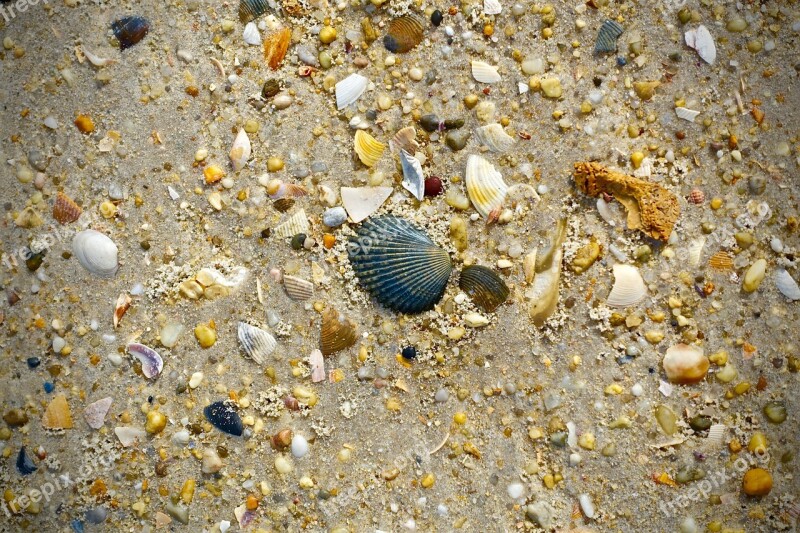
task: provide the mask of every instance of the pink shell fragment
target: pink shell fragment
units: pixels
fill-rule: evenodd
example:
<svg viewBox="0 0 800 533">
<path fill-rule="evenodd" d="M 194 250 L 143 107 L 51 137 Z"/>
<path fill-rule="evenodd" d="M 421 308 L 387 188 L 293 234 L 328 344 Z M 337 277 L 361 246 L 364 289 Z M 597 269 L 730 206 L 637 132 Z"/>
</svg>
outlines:
<svg viewBox="0 0 800 533">
<path fill-rule="evenodd" d="M 127 351 L 141 362 L 143 375 L 151 379 L 157 377 L 161 372 L 163 368 L 163 361 L 160 355 L 154 350 L 144 345 L 136 343 L 127 344 Z"/>
<path fill-rule="evenodd" d="M 309 356 L 309 361 L 311 369 L 311 374 L 312 382 L 317 383 L 325 380 L 325 375 L 324 360 L 322 352 L 318 349 L 314 349 Z"/>
<path fill-rule="evenodd" d="M 89 426 L 93 429 L 99 429 L 104 425 L 105 417 L 110 408 L 112 401 L 112 397 L 106 397 L 89 404 L 84 411 L 84 417 Z"/>
</svg>

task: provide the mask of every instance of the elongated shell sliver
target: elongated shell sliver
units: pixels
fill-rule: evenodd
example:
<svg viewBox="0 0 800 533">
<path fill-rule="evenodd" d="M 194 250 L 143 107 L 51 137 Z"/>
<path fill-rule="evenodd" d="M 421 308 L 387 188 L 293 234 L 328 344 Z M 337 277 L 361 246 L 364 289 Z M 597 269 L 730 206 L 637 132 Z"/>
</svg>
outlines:
<svg viewBox="0 0 800 533">
<path fill-rule="evenodd" d="M 418 159 L 404 150 L 400 152 L 401 165 L 403 172 L 403 179 L 402 186 L 412 194 L 417 200 L 421 201 L 424 196 L 424 177 L 421 165 Z"/>
<path fill-rule="evenodd" d="M 141 364 L 143 374 L 150 379 L 157 377 L 161 372 L 163 368 L 163 361 L 160 355 L 154 350 L 144 345 L 137 343 L 132 343 L 127 345 L 127 351 L 139 360 Z"/>
<path fill-rule="evenodd" d="M 238 338 L 243 351 L 255 362 L 260 365 L 266 364 L 267 357 L 273 353 L 277 346 L 275 338 L 269 333 L 259 328 L 243 322 L 239 322 L 238 327 Z"/>
</svg>

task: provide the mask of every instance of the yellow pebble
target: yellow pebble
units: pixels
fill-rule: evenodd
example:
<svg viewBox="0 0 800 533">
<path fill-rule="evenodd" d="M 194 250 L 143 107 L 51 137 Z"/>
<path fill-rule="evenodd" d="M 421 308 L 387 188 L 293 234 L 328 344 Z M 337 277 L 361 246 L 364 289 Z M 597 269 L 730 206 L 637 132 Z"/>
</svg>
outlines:
<svg viewBox="0 0 800 533">
<path fill-rule="evenodd" d="M 156 410 L 152 410 L 147 413 L 146 419 L 146 423 L 145 428 L 148 433 L 153 434 L 157 434 L 161 432 L 165 428 L 167 421 L 167 417 L 160 412 Z"/>
<path fill-rule="evenodd" d="M 281 158 L 273 156 L 268 159 L 267 166 L 269 172 L 278 172 L 284 168 L 284 162 Z"/>
<path fill-rule="evenodd" d="M 333 42 L 337 38 L 337 34 L 336 29 L 330 26 L 324 26 L 319 33 L 319 37 L 320 41 L 324 44 L 329 44 Z"/>
<path fill-rule="evenodd" d="M 189 478 L 184 483 L 180 492 L 180 497 L 182 501 L 186 504 L 190 504 L 192 502 L 195 490 L 196 484 L 195 479 Z"/>
<path fill-rule="evenodd" d="M 636 151 L 631 154 L 631 161 L 634 168 L 634 169 L 638 169 L 640 166 L 644 158 L 644 154 L 640 151 Z"/>
<path fill-rule="evenodd" d="M 102 216 L 107 219 L 113 218 L 117 212 L 117 206 L 110 201 L 104 201 L 99 205 L 99 210 Z"/>
<path fill-rule="evenodd" d="M 206 184 L 212 184 L 217 182 L 221 180 L 225 175 L 225 171 L 220 166 L 216 165 L 210 165 L 204 169 L 204 176 Z"/>
<path fill-rule="evenodd" d="M 722 207 L 723 203 L 723 202 L 722 198 L 716 197 L 711 200 L 710 205 L 711 209 L 713 210 L 717 210 Z"/>
<path fill-rule="evenodd" d="M 723 366 L 727 363 L 728 359 L 728 354 L 725 350 L 721 350 L 709 356 L 710 362 L 719 366 Z"/>
<path fill-rule="evenodd" d="M 755 432 L 752 436 L 748 444 L 748 451 L 760 455 L 766 452 L 767 444 L 767 440 L 765 435 L 761 432 Z"/>
<path fill-rule="evenodd" d="M 466 421 L 467 418 L 465 413 L 463 412 L 458 412 L 454 415 L 453 419 L 456 424 L 463 425 Z"/>
<path fill-rule="evenodd" d="M 769 494 L 773 485 L 771 473 L 761 468 L 752 468 L 743 476 L 743 489 L 746 494 L 752 496 L 763 496 Z"/>
<path fill-rule="evenodd" d="M 435 477 L 432 473 L 428 473 L 423 476 L 421 480 L 421 484 L 423 488 L 428 488 L 432 487 L 435 481 Z"/>
<path fill-rule="evenodd" d="M 605 388 L 604 393 L 607 395 L 617 395 L 622 393 L 623 392 L 623 388 L 618 384 L 614 383 L 609 385 Z"/>
<path fill-rule="evenodd" d="M 214 345 L 217 339 L 217 335 L 215 330 L 209 326 L 204 324 L 200 324 L 195 328 L 194 332 L 197 339 L 202 348 L 208 348 Z"/>
</svg>

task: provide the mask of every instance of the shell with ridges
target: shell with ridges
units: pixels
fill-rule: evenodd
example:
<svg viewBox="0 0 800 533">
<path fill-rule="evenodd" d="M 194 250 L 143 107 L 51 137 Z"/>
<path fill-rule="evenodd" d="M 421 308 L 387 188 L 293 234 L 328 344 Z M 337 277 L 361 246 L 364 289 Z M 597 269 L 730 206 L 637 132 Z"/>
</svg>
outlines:
<svg viewBox="0 0 800 533">
<path fill-rule="evenodd" d="M 355 134 L 354 141 L 354 149 L 361 162 L 368 167 L 373 167 L 381 157 L 387 145 L 378 141 L 368 133 L 362 130 L 358 130 Z"/>
<path fill-rule="evenodd" d="M 702 236 L 692 241 L 693 242 L 689 245 L 688 252 L 688 261 L 690 266 L 695 267 L 699 265 L 701 260 L 702 255 L 702 251 L 704 247 L 707 238 Z"/>
<path fill-rule="evenodd" d="M 481 144 L 486 146 L 493 152 L 504 153 L 513 148 L 516 141 L 504 131 L 501 125 L 497 123 L 494 123 L 476 128 L 475 133 L 478 140 Z"/>
<path fill-rule="evenodd" d="M 355 323 L 351 320 L 343 316 L 336 310 L 332 308 L 328 308 L 322 314 L 322 321 L 320 335 L 320 350 L 323 356 L 327 356 L 345 349 L 355 344 L 357 337 L 357 328 Z"/>
<path fill-rule="evenodd" d="M 45 429 L 59 430 L 64 429 L 69 429 L 73 427 L 73 423 L 70 408 L 65 396 L 62 393 L 53 398 L 46 409 L 42 418 L 42 424 Z"/>
<path fill-rule="evenodd" d="M 452 263 L 447 252 L 435 245 L 425 233 L 408 221 L 391 216 L 383 216 L 365 221 L 356 231 L 356 235 L 351 237 L 348 246 L 349 259 L 360 282 L 381 304 L 395 311 L 406 313 L 418 313 L 432 308 L 442 297 L 452 270 Z"/>
<path fill-rule="evenodd" d="M 353 103 L 363 94 L 369 84 L 369 80 L 364 76 L 354 73 L 335 84 L 335 93 L 337 105 L 337 109 L 341 110 Z"/>
<path fill-rule="evenodd" d="M 274 228 L 274 235 L 279 238 L 291 237 L 298 234 L 303 233 L 308 234 L 310 230 L 310 226 L 305 212 L 302 208 L 281 224 Z"/>
<path fill-rule="evenodd" d="M 251 21 L 265 13 L 271 9 L 267 0 L 240 0 L 239 9 L 239 17 L 241 22 L 244 23 Z"/>
<path fill-rule="evenodd" d="M 639 271 L 636 267 L 624 264 L 618 264 L 613 266 L 613 272 L 615 281 L 606 303 L 612 307 L 628 307 L 638 303 L 647 295 L 647 289 Z"/>
<path fill-rule="evenodd" d="M 126 348 L 128 352 L 139 360 L 141 364 L 143 374 L 150 379 L 157 377 L 161 372 L 163 368 L 163 361 L 160 355 L 153 349 L 138 343 L 129 343 Z"/>
<path fill-rule="evenodd" d="M 776 271 L 775 278 L 775 283 L 779 291 L 788 299 L 794 301 L 800 300 L 800 288 L 797 283 L 785 269 L 780 268 Z"/>
<path fill-rule="evenodd" d="M 716 270 L 725 271 L 729 271 L 733 270 L 734 263 L 732 258 L 730 254 L 723 250 L 717 252 L 710 257 L 708 263 L 711 268 Z"/>
<path fill-rule="evenodd" d="M 342 187 L 340 191 L 343 206 L 354 223 L 358 223 L 364 220 L 380 208 L 393 191 L 392 187 L 362 187 L 358 188 L 348 187 Z"/>
<path fill-rule="evenodd" d="M 234 169 L 235 171 L 239 171 L 244 167 L 251 155 L 251 144 L 248 136 L 244 129 L 241 127 L 234 141 L 229 155 Z"/>
<path fill-rule="evenodd" d="M 243 322 L 239 322 L 237 333 L 241 348 L 253 361 L 260 365 L 264 365 L 268 356 L 272 354 L 277 347 L 277 343 L 274 337 L 269 333 L 259 328 Z"/>
<path fill-rule="evenodd" d="M 61 224 L 67 224 L 76 221 L 82 213 L 82 209 L 69 197 L 62 192 L 59 192 L 53 207 L 53 216 L 55 220 Z"/>
<path fill-rule="evenodd" d="M 471 66 L 471 71 L 474 79 L 479 82 L 488 84 L 500 82 L 502 78 L 498 72 L 496 67 L 482 61 L 472 61 Z"/>
<path fill-rule="evenodd" d="M 619 36 L 624 32 L 624 28 L 618 23 L 612 20 L 606 20 L 600 27 L 595 44 L 595 53 L 608 52 L 615 52 L 617 48 L 616 42 Z"/>
<path fill-rule="evenodd" d="M 408 126 L 398 131 L 390 141 L 390 149 L 394 152 L 399 154 L 401 150 L 404 150 L 413 156 L 419 148 L 419 145 L 416 141 L 416 129 L 412 126 Z"/>
<path fill-rule="evenodd" d="M 507 299 L 510 291 L 505 283 L 496 272 L 491 269 L 484 266 L 474 265 L 464 267 L 461 273 L 459 281 L 459 287 L 482 309 L 488 312 L 492 312 Z"/>
<path fill-rule="evenodd" d="M 402 186 L 412 194 L 417 200 L 421 201 L 424 196 L 424 184 L 425 180 L 420 161 L 414 156 L 403 150 L 400 153 L 400 157 L 403 174 L 403 179 Z"/>
<path fill-rule="evenodd" d="M 294 276 L 284 275 L 283 278 L 284 290 L 291 299 L 295 301 L 304 301 L 310 298 L 313 294 L 313 284 L 306 280 Z"/>
<path fill-rule="evenodd" d="M 384 45 L 386 49 L 392 53 L 405 53 L 411 50 L 421 42 L 424 36 L 424 27 L 422 22 L 418 17 L 411 15 L 395 18 L 389 23 L 387 35 L 384 38 Z"/>
<path fill-rule="evenodd" d="M 263 42 L 264 58 L 267 63 L 272 70 L 278 69 L 281 65 L 287 52 L 289 46 L 291 42 L 291 30 L 288 28 L 282 28 L 272 33 L 265 38 Z"/>
<path fill-rule="evenodd" d="M 91 273 L 99 277 L 106 278 L 110 278 L 114 276 L 118 269 L 118 259 L 117 261 L 118 250 L 116 245 L 109 237 L 95 230 L 88 229 L 78 233 L 73 239 L 72 246 L 73 253 L 83 267 Z"/>
<path fill-rule="evenodd" d="M 503 205 L 508 188 L 501 175 L 490 163 L 480 156 L 476 155 L 470 155 L 467 162 L 465 177 L 466 186 L 468 195 L 475 209 L 484 217 L 488 217 L 489 213 Z"/>
<path fill-rule="evenodd" d="M 693 110 L 683 107 L 676 107 L 675 109 L 676 115 L 680 118 L 689 122 L 694 122 L 695 118 L 701 113 L 699 111 Z"/>
</svg>

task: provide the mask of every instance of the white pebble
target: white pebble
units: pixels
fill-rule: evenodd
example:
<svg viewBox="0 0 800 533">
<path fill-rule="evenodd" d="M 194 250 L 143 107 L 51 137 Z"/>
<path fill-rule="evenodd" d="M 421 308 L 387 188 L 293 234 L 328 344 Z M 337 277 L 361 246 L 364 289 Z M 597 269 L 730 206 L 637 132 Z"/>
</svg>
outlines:
<svg viewBox="0 0 800 533">
<path fill-rule="evenodd" d="M 697 525 L 693 517 L 688 517 L 680 524 L 680 529 L 681 533 L 697 533 L 698 529 Z"/>
<path fill-rule="evenodd" d="M 58 123 L 56 119 L 56 118 L 51 115 L 47 117 L 46 117 L 44 121 L 44 125 L 49 128 L 54 130 L 58 128 Z"/>
<path fill-rule="evenodd" d="M 774 40 L 769 40 L 765 42 L 764 46 L 764 50 L 768 52 L 772 51 L 776 48 L 776 44 Z"/>
<path fill-rule="evenodd" d="M 299 435 L 294 435 L 292 439 L 291 446 L 291 451 L 293 456 L 298 459 L 304 457 L 308 452 L 309 448 L 307 440 L 303 436 Z"/>
<path fill-rule="evenodd" d="M 597 105 L 601 103 L 603 99 L 603 95 L 601 91 L 597 90 L 594 90 L 589 92 L 588 97 L 589 101 L 594 105 Z"/>
<path fill-rule="evenodd" d="M 549 192 L 549 188 L 546 184 L 541 184 L 537 186 L 537 190 L 538 194 L 543 195 L 547 194 Z"/>
<path fill-rule="evenodd" d="M 520 483 L 516 482 L 508 485 L 507 490 L 508 496 L 514 500 L 519 499 L 522 495 L 524 490 L 524 486 Z"/>
<path fill-rule="evenodd" d="M 108 358 L 113 365 L 116 366 L 120 366 L 122 362 L 122 357 L 117 353 L 113 352 L 108 354 Z"/>
<path fill-rule="evenodd" d="M 578 465 L 581 462 L 582 458 L 580 454 L 576 453 L 571 453 L 569 457 L 569 462 L 570 466 L 574 467 Z"/>
<path fill-rule="evenodd" d="M 201 372 L 194 372 L 191 377 L 188 384 L 191 389 L 196 389 L 201 383 L 205 375 Z"/>
<path fill-rule="evenodd" d="M 588 494 L 581 494 L 579 497 L 579 502 L 582 510 L 584 514 L 587 518 L 593 518 L 595 514 L 595 509 L 590 497 Z"/>
<path fill-rule="evenodd" d="M 422 80 L 423 76 L 423 74 L 422 70 L 416 67 L 415 67 L 409 70 L 409 78 L 414 81 L 418 81 Z"/>
<path fill-rule="evenodd" d="M 184 429 L 177 432 L 173 435 L 172 439 L 175 443 L 183 445 L 188 444 L 190 437 L 188 430 Z"/>
<path fill-rule="evenodd" d="M 770 241 L 770 246 L 774 252 L 779 253 L 783 251 L 784 247 L 782 241 L 777 237 L 773 237 Z"/>
<path fill-rule="evenodd" d="M 643 393 L 643 388 L 641 384 L 637 383 L 631 387 L 631 391 L 632 395 L 636 397 L 640 397 Z"/>
<path fill-rule="evenodd" d="M 278 455 L 274 461 L 274 465 L 277 472 L 281 474 L 286 474 L 290 473 L 293 469 L 292 464 L 286 456 L 282 455 Z"/>
<path fill-rule="evenodd" d="M 56 335 L 54 337 L 52 341 L 52 348 L 55 353 L 60 353 L 62 350 L 66 345 L 66 341 L 62 338 L 60 336 Z"/>
</svg>

